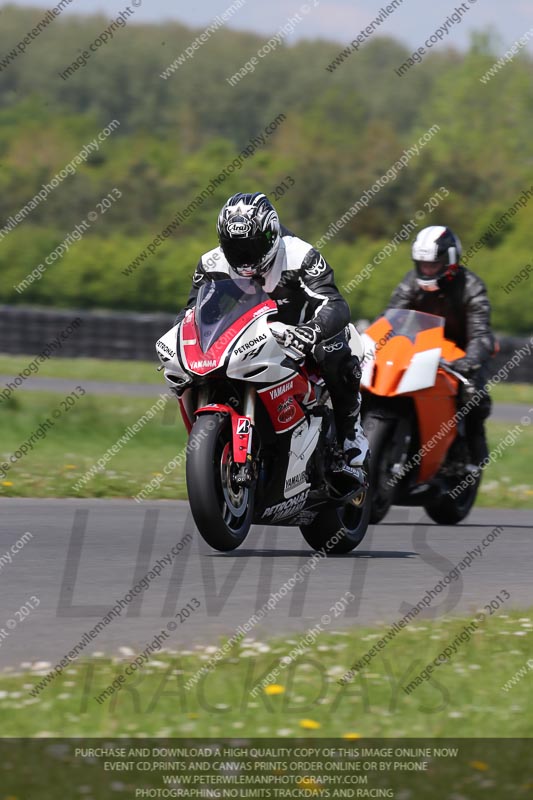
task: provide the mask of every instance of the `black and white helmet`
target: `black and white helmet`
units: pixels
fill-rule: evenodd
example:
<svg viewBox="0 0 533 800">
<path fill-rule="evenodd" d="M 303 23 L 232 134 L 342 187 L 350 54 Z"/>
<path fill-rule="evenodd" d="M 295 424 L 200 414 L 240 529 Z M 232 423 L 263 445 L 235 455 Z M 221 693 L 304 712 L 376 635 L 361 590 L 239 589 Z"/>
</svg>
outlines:
<svg viewBox="0 0 533 800">
<path fill-rule="evenodd" d="M 221 210 L 218 218 L 217 229 L 220 246 L 229 264 L 242 277 L 257 277 L 265 274 L 271 269 L 280 245 L 281 235 L 279 219 L 276 211 L 264 193 L 239 193 L 230 197 Z"/>
<path fill-rule="evenodd" d="M 462 251 L 460 239 L 448 227 L 440 226 L 429 226 L 419 232 L 412 246 L 412 257 L 415 264 L 418 285 L 425 291 L 435 291 L 442 287 L 446 281 L 453 279 L 457 272 Z M 440 269 L 433 275 L 429 276 L 420 269 L 423 262 L 440 264 Z"/>
</svg>

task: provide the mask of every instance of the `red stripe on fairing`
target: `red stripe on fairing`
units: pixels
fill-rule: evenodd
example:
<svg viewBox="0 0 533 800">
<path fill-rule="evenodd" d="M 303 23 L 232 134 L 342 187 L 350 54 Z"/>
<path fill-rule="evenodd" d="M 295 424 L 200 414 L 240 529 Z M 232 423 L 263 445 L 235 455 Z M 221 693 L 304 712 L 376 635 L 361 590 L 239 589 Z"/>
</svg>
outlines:
<svg viewBox="0 0 533 800">
<path fill-rule="evenodd" d="M 227 353 L 236 339 L 250 323 L 266 312 L 272 310 L 277 310 L 277 306 L 274 300 L 268 300 L 245 313 L 213 343 L 205 354 L 201 349 L 199 343 L 194 318 L 194 312 L 184 318 L 181 331 L 181 350 L 185 367 L 189 372 L 199 375 L 205 375 L 218 369 L 223 363 Z M 190 366 L 194 363 L 194 369 Z"/>
</svg>

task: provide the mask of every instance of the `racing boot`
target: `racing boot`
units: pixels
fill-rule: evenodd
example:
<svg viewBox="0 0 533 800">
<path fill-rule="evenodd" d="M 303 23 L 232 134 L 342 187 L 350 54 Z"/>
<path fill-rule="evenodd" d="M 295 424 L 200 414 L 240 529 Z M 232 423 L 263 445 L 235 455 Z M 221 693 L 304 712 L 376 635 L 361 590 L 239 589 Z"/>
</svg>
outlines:
<svg viewBox="0 0 533 800">
<path fill-rule="evenodd" d="M 343 446 L 344 457 L 348 465 L 355 467 L 363 467 L 369 453 L 369 444 L 361 425 L 359 412 L 358 410 L 348 417 L 349 426 L 345 430 L 345 436 Z"/>
<path fill-rule="evenodd" d="M 489 454 L 488 446 L 486 438 L 485 426 L 483 420 L 470 420 L 470 424 L 466 424 L 466 435 L 468 447 L 470 453 L 471 463 L 466 465 L 467 471 L 476 474 L 480 472 L 485 464 Z"/>
</svg>

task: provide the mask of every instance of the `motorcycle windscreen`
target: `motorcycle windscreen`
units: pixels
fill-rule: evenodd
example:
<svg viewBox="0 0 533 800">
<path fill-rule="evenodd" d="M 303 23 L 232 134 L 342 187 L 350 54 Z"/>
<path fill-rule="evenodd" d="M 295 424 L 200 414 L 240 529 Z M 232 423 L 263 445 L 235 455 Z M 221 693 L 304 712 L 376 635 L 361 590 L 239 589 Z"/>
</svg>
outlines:
<svg viewBox="0 0 533 800">
<path fill-rule="evenodd" d="M 446 320 L 442 317 L 414 310 L 406 309 L 398 309 L 392 308 L 385 311 L 384 315 L 391 325 L 394 335 L 399 335 L 404 336 L 414 343 L 417 335 L 422 332 L 436 328 L 444 328 Z"/>
<path fill-rule="evenodd" d="M 202 352 L 206 353 L 216 340 L 234 323 L 246 313 L 269 298 L 260 285 L 253 281 L 245 278 L 210 281 L 202 285 L 199 291 L 195 311 L 195 318 L 199 341 Z"/>
</svg>

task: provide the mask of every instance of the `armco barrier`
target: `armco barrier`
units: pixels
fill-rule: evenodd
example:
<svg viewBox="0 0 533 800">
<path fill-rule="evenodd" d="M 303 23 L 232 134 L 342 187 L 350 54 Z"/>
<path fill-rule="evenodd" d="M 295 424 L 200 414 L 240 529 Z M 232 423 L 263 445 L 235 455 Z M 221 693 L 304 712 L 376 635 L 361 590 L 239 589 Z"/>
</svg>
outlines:
<svg viewBox="0 0 533 800">
<path fill-rule="evenodd" d="M 21 354 L 34 355 L 40 353 L 48 342 L 52 340 L 76 318 L 80 318 L 82 323 L 63 344 L 57 355 L 64 357 L 80 356 L 110 359 L 146 360 L 157 362 L 154 342 L 173 325 L 175 315 L 159 313 L 150 314 L 129 312 L 125 313 L 108 311 L 96 312 L 17 306 L 0 306 L 0 352 L 7 354 Z"/>
<path fill-rule="evenodd" d="M 131 312 L 66 310 L 24 306 L 0 306 L 0 353 L 36 355 L 78 316 L 82 321 L 80 327 L 64 342 L 57 356 L 67 357 L 78 356 L 112 359 L 142 360 L 157 361 L 155 353 L 155 341 L 173 325 L 175 315 L 166 313 L 139 313 Z M 530 342 L 530 337 L 499 336 L 500 351 L 491 363 L 491 374 L 495 374 L 517 350 Z M 526 356 L 509 374 L 508 380 L 512 382 L 533 383 L 533 358 Z"/>
</svg>

